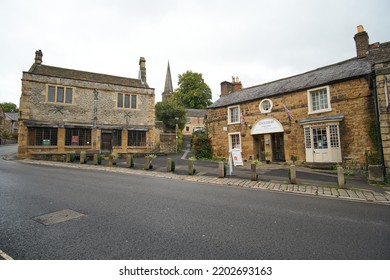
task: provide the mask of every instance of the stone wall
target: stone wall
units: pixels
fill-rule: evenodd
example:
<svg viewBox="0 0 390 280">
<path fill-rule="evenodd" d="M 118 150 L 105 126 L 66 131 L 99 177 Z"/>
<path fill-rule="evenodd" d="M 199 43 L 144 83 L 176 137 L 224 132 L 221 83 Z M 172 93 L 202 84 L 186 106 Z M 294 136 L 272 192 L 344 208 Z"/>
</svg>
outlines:
<svg viewBox="0 0 390 280">
<path fill-rule="evenodd" d="M 298 163 L 305 161 L 304 130 L 298 121 L 303 119 L 339 115 L 344 115 L 344 119 L 340 124 L 340 134 L 342 157 L 350 159 L 356 167 L 362 167 L 366 165 L 365 152 L 374 150 L 374 148 L 369 135 L 370 125 L 375 122 L 373 95 L 369 88 L 369 82 L 367 78 L 358 78 L 360 79 L 351 80 L 329 85 L 332 111 L 319 114 L 312 114 L 308 115 L 308 103 L 307 90 L 274 96 L 267 97 L 273 101 L 273 108 L 271 112 L 266 114 L 260 112 L 259 107 L 260 99 L 240 104 L 240 108 L 245 120 L 244 124 L 227 125 L 227 118 L 228 111 L 227 107 L 208 109 L 207 122 L 209 132 L 212 142 L 213 156 L 227 158 L 229 153 L 229 133 L 240 132 L 241 136 L 242 155 L 244 160 L 255 159 L 255 145 L 257 145 L 256 139 L 251 134 L 251 129 L 259 120 L 270 117 L 276 119 L 282 124 L 284 131 L 284 146 L 285 158 L 287 162 L 291 162 L 290 158 L 292 154 L 298 157 Z M 283 102 L 293 115 L 291 122 L 283 106 Z"/>
</svg>

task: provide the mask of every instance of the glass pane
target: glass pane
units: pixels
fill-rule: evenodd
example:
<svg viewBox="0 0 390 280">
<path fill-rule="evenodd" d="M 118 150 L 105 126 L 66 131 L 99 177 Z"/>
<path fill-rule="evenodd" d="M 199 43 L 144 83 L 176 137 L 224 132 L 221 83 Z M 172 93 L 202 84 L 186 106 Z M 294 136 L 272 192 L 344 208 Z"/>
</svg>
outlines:
<svg viewBox="0 0 390 280">
<path fill-rule="evenodd" d="M 64 88 L 62 87 L 58 87 L 57 90 L 57 102 L 62 103 L 64 102 Z"/>
<path fill-rule="evenodd" d="M 117 107 L 122 108 L 123 108 L 123 94 L 118 93 L 118 98 Z"/>
<path fill-rule="evenodd" d="M 324 127 L 320 128 L 313 128 L 313 141 L 314 149 L 328 149 L 327 136 L 326 128 Z"/>
<path fill-rule="evenodd" d="M 48 89 L 48 102 L 55 102 L 55 87 L 53 86 L 49 86 Z"/>
<path fill-rule="evenodd" d="M 127 93 L 125 96 L 125 106 L 123 107 L 127 108 L 130 108 L 130 97 Z"/>
<path fill-rule="evenodd" d="M 73 93 L 73 89 L 71 88 L 66 88 L 66 98 L 65 102 L 69 104 L 72 104 Z"/>
<path fill-rule="evenodd" d="M 132 109 L 136 109 L 137 107 L 137 97 L 136 95 L 132 95 L 131 98 L 131 107 Z"/>
</svg>

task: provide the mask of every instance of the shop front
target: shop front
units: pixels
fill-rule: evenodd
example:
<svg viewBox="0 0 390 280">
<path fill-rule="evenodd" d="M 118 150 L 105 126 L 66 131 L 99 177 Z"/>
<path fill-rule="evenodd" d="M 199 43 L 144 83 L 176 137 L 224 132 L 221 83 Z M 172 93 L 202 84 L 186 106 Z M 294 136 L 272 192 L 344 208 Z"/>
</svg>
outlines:
<svg viewBox="0 0 390 280">
<path fill-rule="evenodd" d="M 251 134 L 253 138 L 254 144 L 254 151 L 255 159 L 262 161 L 267 161 L 278 162 L 285 161 L 284 138 L 284 130 L 282 125 L 277 119 L 271 118 L 266 118 L 259 121 L 255 124 L 251 130 Z"/>
<path fill-rule="evenodd" d="M 321 163 L 342 162 L 342 157 L 340 139 L 340 131 L 339 126 L 344 117 L 343 115 L 337 115 L 335 116 L 316 118 L 312 118 L 300 120 L 300 124 L 302 125 L 304 130 L 306 162 L 315 163 Z"/>
</svg>

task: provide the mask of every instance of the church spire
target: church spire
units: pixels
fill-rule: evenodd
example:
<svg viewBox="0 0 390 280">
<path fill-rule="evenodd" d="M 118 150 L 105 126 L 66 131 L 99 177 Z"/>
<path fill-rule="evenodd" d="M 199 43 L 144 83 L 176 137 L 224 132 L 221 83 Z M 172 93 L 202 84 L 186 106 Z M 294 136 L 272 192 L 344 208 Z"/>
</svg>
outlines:
<svg viewBox="0 0 390 280">
<path fill-rule="evenodd" d="M 168 60 L 168 63 L 166 75 L 164 91 L 162 94 L 162 99 L 163 101 L 167 99 L 173 92 L 172 77 L 171 79 L 170 65 Z"/>
</svg>

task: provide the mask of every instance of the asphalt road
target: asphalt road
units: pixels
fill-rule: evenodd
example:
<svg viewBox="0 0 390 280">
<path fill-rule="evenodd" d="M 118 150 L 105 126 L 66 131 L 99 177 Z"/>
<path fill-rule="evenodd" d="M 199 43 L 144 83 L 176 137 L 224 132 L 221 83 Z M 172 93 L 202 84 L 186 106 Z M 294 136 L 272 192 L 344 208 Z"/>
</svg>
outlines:
<svg viewBox="0 0 390 280">
<path fill-rule="evenodd" d="M 114 173 L 38 166 L 25 164 L 15 161 L 0 160 L 0 249 L 15 259 L 390 259 L 390 213 L 389 206 L 336 200 L 257 190 L 236 188 Z M 85 216 L 60 223 L 45 226 L 32 218 L 68 208 Z"/>
</svg>

